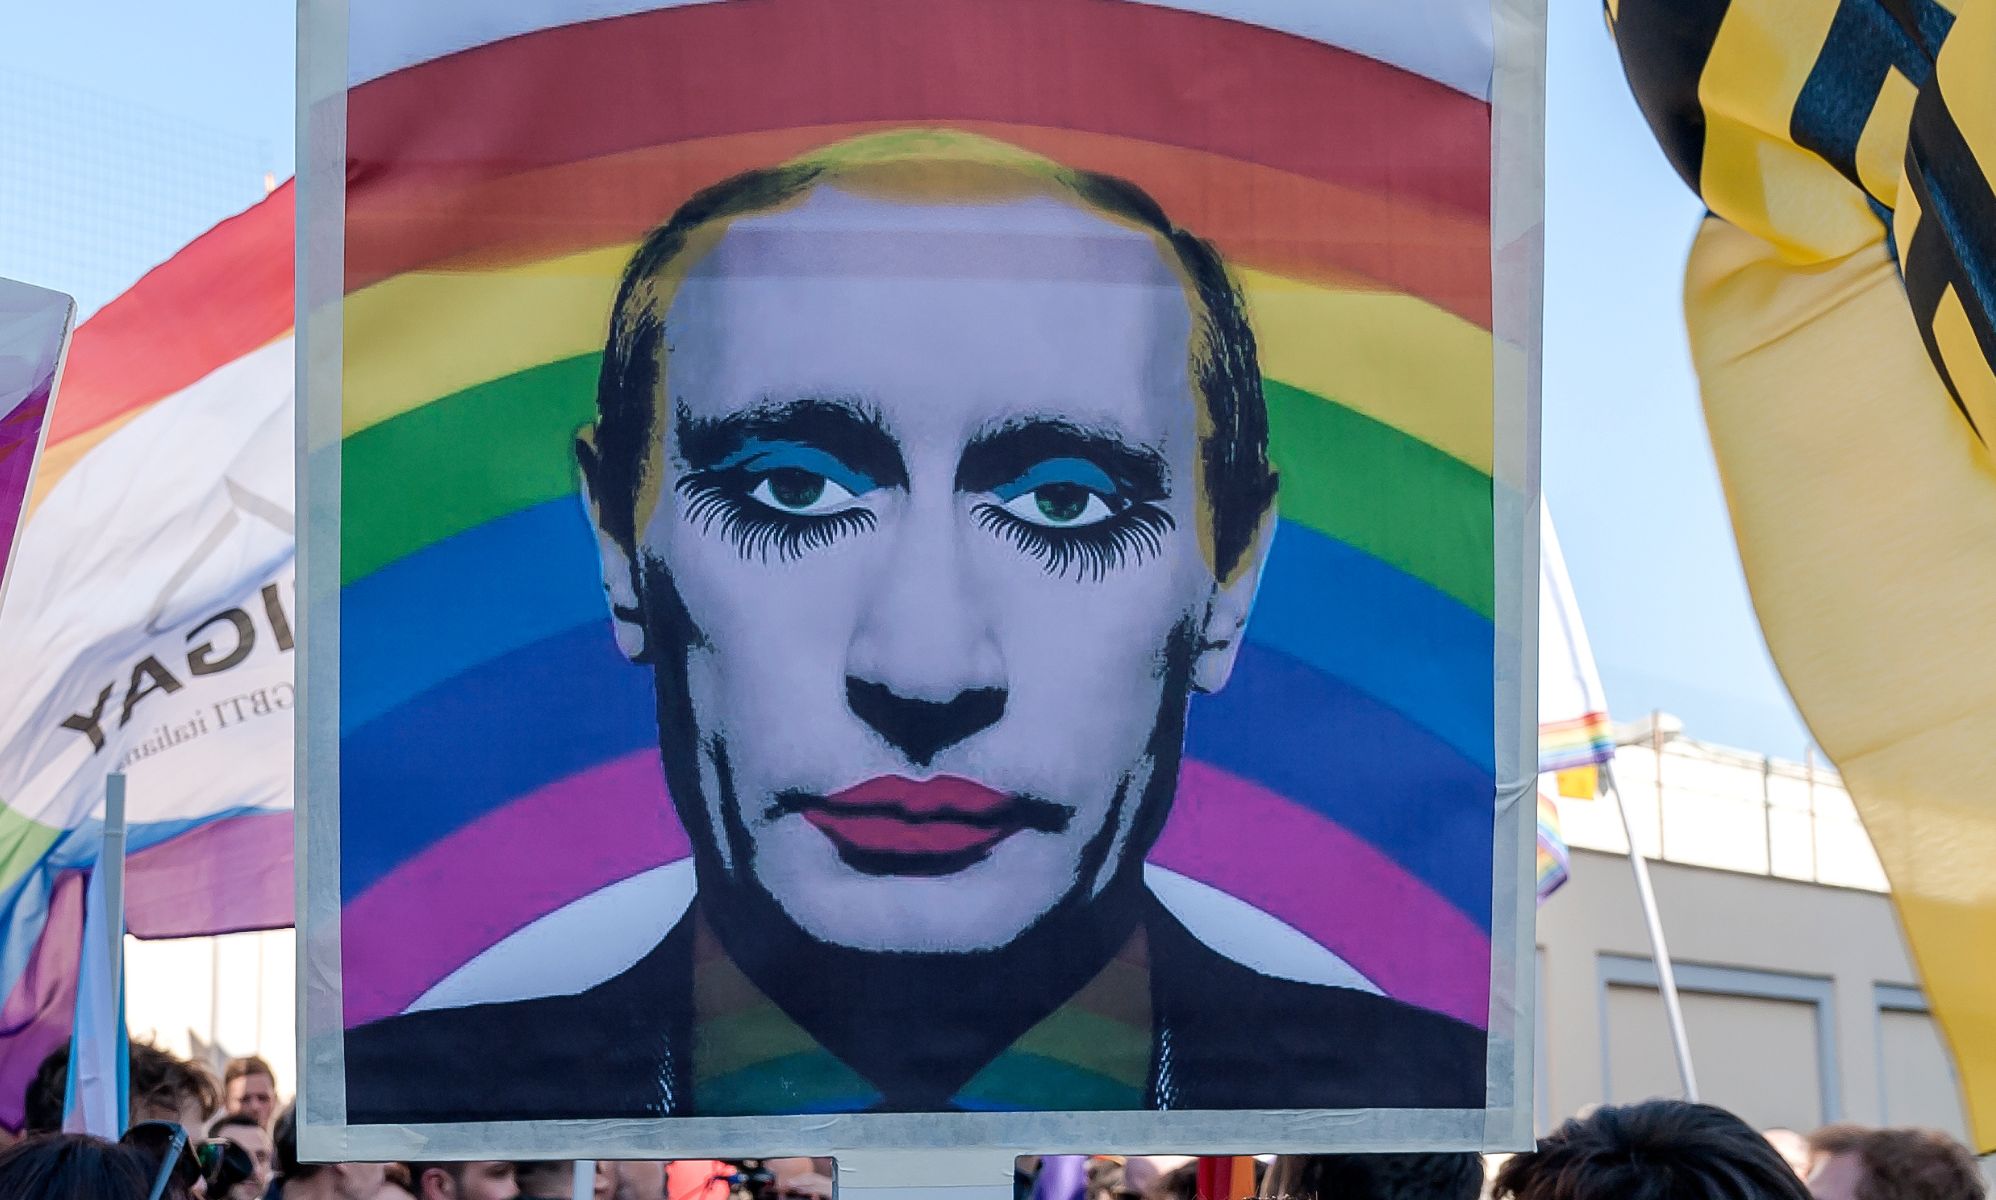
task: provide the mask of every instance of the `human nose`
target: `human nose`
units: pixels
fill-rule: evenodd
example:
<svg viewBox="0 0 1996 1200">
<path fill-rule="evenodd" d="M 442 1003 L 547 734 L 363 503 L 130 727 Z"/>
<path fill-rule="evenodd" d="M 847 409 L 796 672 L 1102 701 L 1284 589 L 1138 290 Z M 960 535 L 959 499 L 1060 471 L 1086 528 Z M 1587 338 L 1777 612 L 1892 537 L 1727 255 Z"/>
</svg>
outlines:
<svg viewBox="0 0 1996 1200">
<path fill-rule="evenodd" d="M 975 586 L 952 503 L 911 507 L 901 522 L 893 550 L 862 602 L 864 606 L 847 658 L 846 692 L 849 709 L 915 766 L 926 766 L 940 752 L 995 724 L 1003 714 L 1007 692 L 1002 661 L 986 598 Z"/>
</svg>

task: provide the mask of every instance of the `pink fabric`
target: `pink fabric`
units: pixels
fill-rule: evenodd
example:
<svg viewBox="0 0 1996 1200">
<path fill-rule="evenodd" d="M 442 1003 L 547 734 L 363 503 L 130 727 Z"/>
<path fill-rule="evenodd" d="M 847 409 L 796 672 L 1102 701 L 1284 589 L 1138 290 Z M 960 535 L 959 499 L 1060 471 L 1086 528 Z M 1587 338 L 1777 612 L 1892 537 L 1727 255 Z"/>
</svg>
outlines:
<svg viewBox="0 0 1996 1200">
<path fill-rule="evenodd" d="M 68 1042 L 74 1012 L 83 933 L 85 873 L 72 871 L 58 876 L 50 898 L 48 919 L 21 981 L 0 1008 L 0 1125 L 17 1132 L 22 1124 L 26 1088 L 45 1057 Z"/>
</svg>

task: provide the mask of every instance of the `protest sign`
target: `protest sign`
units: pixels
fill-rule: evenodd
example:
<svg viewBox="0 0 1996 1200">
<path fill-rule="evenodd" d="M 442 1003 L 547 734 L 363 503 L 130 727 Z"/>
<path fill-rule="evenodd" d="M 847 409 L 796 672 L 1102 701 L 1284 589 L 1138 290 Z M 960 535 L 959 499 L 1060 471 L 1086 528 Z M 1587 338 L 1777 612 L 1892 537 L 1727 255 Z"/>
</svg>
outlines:
<svg viewBox="0 0 1996 1200">
<path fill-rule="evenodd" d="M 305 316 L 302 785 L 310 796 L 305 887 L 306 1143 L 336 1157 L 615 1157 L 662 1144 L 689 1155 L 936 1146 L 1345 1148 L 1516 1144 L 1529 1135 L 1529 995 L 1536 572 L 1537 14 L 1465 0 L 1395 6 L 1093 0 L 408 5 L 334 0 L 306 6 Z"/>
</svg>

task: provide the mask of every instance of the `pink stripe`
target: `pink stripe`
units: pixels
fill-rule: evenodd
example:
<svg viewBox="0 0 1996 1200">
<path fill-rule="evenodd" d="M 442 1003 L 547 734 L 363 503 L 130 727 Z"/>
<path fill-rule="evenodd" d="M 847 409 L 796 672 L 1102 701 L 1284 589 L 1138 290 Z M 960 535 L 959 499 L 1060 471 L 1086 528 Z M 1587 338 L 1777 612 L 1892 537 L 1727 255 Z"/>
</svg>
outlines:
<svg viewBox="0 0 1996 1200">
<path fill-rule="evenodd" d="M 468 825 L 403 864 L 344 908 L 345 1021 L 348 1027 L 397 1013 L 464 963 L 529 923 L 612 883 L 685 856 L 691 848 L 670 810 L 653 750 L 632 753 L 550 785 Z M 1250 903 L 1328 947 L 1394 996 L 1483 1027 L 1487 1024 L 1489 943 L 1481 928 L 1389 858 L 1339 826 L 1268 791 L 1201 762 L 1186 762 L 1173 815 L 1150 860 Z"/>
<path fill-rule="evenodd" d="M 472 822 L 399 866 L 343 908 L 344 1017 L 348 1027 L 397 1013 L 460 965 L 535 920 L 610 884 L 691 853 L 686 836 L 671 814 L 655 749 L 630 753 L 550 784 Z"/>
<path fill-rule="evenodd" d="M 294 922 L 293 814 L 287 811 L 249 814 L 205 824 L 127 858 L 126 901 L 128 931 L 139 938 L 185 937 L 288 927 Z"/>
<path fill-rule="evenodd" d="M 1384 854 L 1336 824 L 1274 793 L 1200 761 L 1185 762 L 1174 810 L 1150 861 L 1226 892 L 1286 922 L 1339 955 L 1392 996 L 1485 1028 L 1488 1020 L 1489 939 L 1475 923 Z"/>
</svg>

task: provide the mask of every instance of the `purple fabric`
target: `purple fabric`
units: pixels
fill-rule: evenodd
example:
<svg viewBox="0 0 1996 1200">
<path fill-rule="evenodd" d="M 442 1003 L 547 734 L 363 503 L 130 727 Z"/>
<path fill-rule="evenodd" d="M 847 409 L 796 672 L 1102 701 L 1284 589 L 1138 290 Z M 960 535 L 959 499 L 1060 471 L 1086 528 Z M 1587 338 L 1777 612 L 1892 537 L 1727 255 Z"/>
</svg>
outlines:
<svg viewBox="0 0 1996 1200">
<path fill-rule="evenodd" d="M 53 379 L 38 384 L 21 404 L 9 411 L 0 411 L 0 578 L 4 578 L 7 563 L 25 503 L 29 477 L 47 413 Z"/>
<path fill-rule="evenodd" d="M 85 872 L 66 872 L 58 877 L 51 897 L 48 921 L 21 982 L 0 1008 L 0 1125 L 18 1132 L 24 1115 L 26 1088 L 46 1055 L 67 1044 L 74 1011 L 83 932 Z"/>
<path fill-rule="evenodd" d="M 1086 1190 L 1086 1171 L 1087 1155 L 1051 1155 L 1042 1158 L 1039 1172 L 1034 1184 L 1031 1200 L 1081 1200 Z"/>
<path fill-rule="evenodd" d="M 293 818 L 290 812 L 252 814 L 213 822 L 128 857 L 126 869 L 127 929 L 141 938 L 183 937 L 286 927 L 293 923 Z M 82 942 L 85 871 L 70 871 L 57 876 L 48 918 L 22 981 L 0 1008 L 0 1125 L 18 1131 L 23 1117 L 26 1087 L 46 1055 L 67 1043 L 73 1018 Z"/>
</svg>

